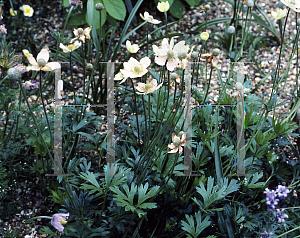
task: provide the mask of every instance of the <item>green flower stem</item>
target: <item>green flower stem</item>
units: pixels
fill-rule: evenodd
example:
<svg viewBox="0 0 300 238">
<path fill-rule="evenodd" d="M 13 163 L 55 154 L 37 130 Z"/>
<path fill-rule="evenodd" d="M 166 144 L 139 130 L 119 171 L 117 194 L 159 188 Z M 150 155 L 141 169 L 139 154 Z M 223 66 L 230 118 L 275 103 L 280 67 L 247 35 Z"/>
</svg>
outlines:
<svg viewBox="0 0 300 238">
<path fill-rule="evenodd" d="M 148 133 L 149 137 L 149 141 L 146 142 L 150 142 L 151 136 L 151 113 L 150 115 L 151 111 L 151 107 L 150 94 L 148 94 L 148 107 L 149 121 L 149 135 Z"/>
<path fill-rule="evenodd" d="M 19 96 L 19 105 L 17 115 L 17 121 L 16 128 L 13 141 L 15 143 L 18 130 L 19 118 L 19 113 L 21 109 L 21 91 L 20 89 Z"/>
<path fill-rule="evenodd" d="M 147 22 L 146 26 L 147 24 L 147 37 L 146 35 L 147 39 L 146 47 L 147 51 L 147 56 L 149 56 L 149 48 L 148 50 L 149 46 L 149 42 L 148 38 L 149 30 L 149 23 Z"/>
<path fill-rule="evenodd" d="M 40 76 L 39 74 L 40 78 L 39 76 L 40 88 L 40 93 L 42 102 L 43 108 L 47 123 L 50 134 L 50 136 L 51 146 L 53 143 L 53 138 L 50 125 L 47 114 L 44 102 L 44 100 L 42 92 L 42 71 L 39 72 Z"/>
<path fill-rule="evenodd" d="M 134 95 L 134 100 L 136 112 L 137 127 L 138 135 L 138 144 L 140 144 L 140 133 L 139 128 L 138 115 L 138 111 L 136 98 L 136 96 L 137 98 L 135 89 L 134 84 L 132 78 L 130 78 L 133 89 Z"/>
<path fill-rule="evenodd" d="M 289 62 L 287 69 L 289 69 L 290 64 L 292 60 L 296 49 L 297 49 L 298 45 L 297 43 L 299 39 L 299 34 L 298 30 L 295 38 L 295 42 L 293 46 L 292 53 L 290 57 Z M 280 99 L 283 93 L 283 91 L 282 91 L 279 96 L 279 98 L 275 103 L 273 110 L 274 111 L 273 116 L 273 120 L 275 116 L 275 110 L 277 103 Z M 274 91 L 273 92 L 272 90 L 271 99 L 275 90 L 276 91 L 280 84 L 282 80 L 283 79 L 281 79 L 276 86 Z M 283 87 L 284 89 L 287 81 L 287 78 L 285 78 L 284 87 Z M 298 57 L 298 53 L 297 51 L 297 55 Z M 274 89 L 274 84 L 273 87 Z M 295 78 L 297 79 L 299 78 Z M 295 80 L 297 81 L 299 80 Z M 287 73 L 287 70 L 286 71 Z"/>
<path fill-rule="evenodd" d="M 72 65 L 72 52 L 71 50 L 69 59 L 70 63 L 70 72 L 72 84 L 72 88 L 74 100 L 74 104 L 76 104 L 75 93 L 75 87 L 73 74 Z"/>
<path fill-rule="evenodd" d="M 59 41 L 57 43 L 57 48 L 59 48 L 59 44 L 61 43 L 64 36 L 65 31 L 68 24 L 69 19 L 74 8 L 73 4 L 70 8 L 70 9 L 67 16 L 66 20 L 61 36 L 59 37 Z M 56 61 L 58 54 L 59 51 L 57 50 L 55 55 L 54 57 L 54 61 Z"/>
<path fill-rule="evenodd" d="M 161 142 L 169 132 L 164 130 L 169 126 L 169 125 L 175 118 L 177 114 L 178 110 L 182 103 L 183 93 L 183 87 L 181 87 L 181 92 L 180 97 L 175 106 L 175 108 L 176 112 L 172 114 L 172 113 L 169 114 L 167 119 L 166 120 L 165 124 L 162 129 L 156 130 L 156 127 L 155 129 L 155 133 L 153 137 L 154 138 L 149 147 L 148 146 L 146 151 L 143 151 L 142 156 L 147 154 L 149 151 L 153 151 L 153 147 L 158 144 L 159 145 L 161 145 Z M 140 183 L 143 178 L 146 171 L 147 170 L 143 170 L 142 174 L 137 179 L 137 184 L 141 184 Z M 175 121 L 175 125 L 177 124 L 179 120 L 182 115 L 184 110 L 182 110 L 176 122 Z M 146 158 L 146 156 L 144 156 L 141 161 L 140 164 L 144 164 L 143 163 Z M 152 160 L 149 159 L 146 165 L 147 168 L 148 166 Z M 184 73 L 183 72 L 182 83 L 183 84 L 184 80 L 183 82 Z M 168 141 L 171 136 L 171 134 L 170 134 L 168 139 Z M 165 131 L 165 132 L 162 136 L 163 131 Z M 158 132 L 158 136 L 157 134 Z"/>
<path fill-rule="evenodd" d="M 148 145 L 148 140 L 150 139 L 150 135 L 148 135 L 147 131 L 148 133 L 147 119 L 147 115 L 146 111 L 145 102 L 144 95 L 142 95 L 142 100 L 144 112 L 145 124 L 145 132 L 143 140 L 144 145 L 148 146 L 146 145 Z M 149 121 L 150 119 L 150 114 L 149 116 Z"/>
<path fill-rule="evenodd" d="M 299 72 L 299 64 L 298 66 L 299 58 L 298 45 L 296 42 L 296 53 L 297 51 L 296 55 L 297 53 L 296 66 L 296 83 L 297 93 L 297 97 L 298 99 L 300 95 L 299 90 L 300 92 L 298 84 Z M 299 27 L 296 23 L 296 28 L 298 34 L 299 28 Z M 297 23 L 297 18 L 298 14 L 296 11 L 296 21 Z"/>
<path fill-rule="evenodd" d="M 86 73 L 86 63 L 85 61 L 86 57 L 84 44 L 82 44 L 82 48 L 80 49 L 82 49 L 83 59 L 83 76 L 84 74 L 83 79 L 83 89 L 85 89 L 85 85 Z M 86 107 L 83 106 L 81 110 L 80 117 L 80 122 L 82 119 L 83 112 L 84 114 L 86 110 Z M 84 102 L 85 95 L 83 93 L 82 97 Z"/>
<path fill-rule="evenodd" d="M 211 66 L 210 75 L 208 85 L 206 85 L 206 90 L 203 102 L 204 105 L 208 94 L 209 89 L 212 76 L 212 71 L 213 69 L 211 64 Z"/>
<path fill-rule="evenodd" d="M 279 57 L 275 73 L 275 83 L 274 82 L 273 87 L 276 82 L 277 82 L 279 75 L 279 71 L 281 60 L 282 49 L 284 44 L 284 37 L 283 37 L 282 38 L 280 50 Z M 283 36 L 284 36 L 285 32 L 286 26 L 287 21 L 290 10 L 290 8 L 288 8 L 288 10 L 285 22 L 283 31 L 282 36 Z M 273 90 L 274 86 L 272 89 L 272 94 L 273 92 Z"/>
<path fill-rule="evenodd" d="M 167 24 L 168 26 L 167 21 L 168 23 L 167 16 L 167 12 L 164 12 L 165 20 L 165 35 L 167 36 L 168 29 L 167 28 Z"/>
<path fill-rule="evenodd" d="M 248 7 L 247 12 L 245 24 L 245 32 L 242 36 L 242 42 L 238 55 L 235 59 L 238 60 L 241 55 L 242 57 L 243 53 L 243 47 L 246 39 L 248 35 L 249 29 L 251 25 L 252 19 L 252 14 L 250 15 L 249 26 L 248 31 L 247 28 L 247 21 L 249 8 Z"/>
<path fill-rule="evenodd" d="M 28 108 L 30 112 L 35 125 L 39 135 L 41 141 L 44 145 L 47 150 L 47 151 L 49 155 L 49 156 L 53 162 L 54 162 L 53 158 L 46 143 L 45 142 L 41 132 L 36 121 L 35 116 L 32 111 L 29 103 L 27 99 L 26 94 L 23 88 L 23 86 L 20 78 L 19 81 L 20 88 L 25 99 L 28 106 Z"/>
</svg>

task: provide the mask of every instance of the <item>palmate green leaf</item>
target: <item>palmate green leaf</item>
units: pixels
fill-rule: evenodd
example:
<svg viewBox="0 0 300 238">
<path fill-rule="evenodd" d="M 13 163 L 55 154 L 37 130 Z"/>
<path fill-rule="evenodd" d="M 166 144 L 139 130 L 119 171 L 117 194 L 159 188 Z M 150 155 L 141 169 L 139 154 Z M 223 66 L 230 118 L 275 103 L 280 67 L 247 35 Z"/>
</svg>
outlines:
<svg viewBox="0 0 300 238">
<path fill-rule="evenodd" d="M 98 182 L 95 177 L 94 173 L 87 171 L 86 173 L 80 172 L 79 176 L 81 176 L 79 177 L 89 182 L 95 186 L 95 187 L 100 188 L 100 186 Z"/>
<path fill-rule="evenodd" d="M 184 0 L 191 6 L 195 6 L 200 4 L 201 0 Z"/>
<path fill-rule="evenodd" d="M 138 212 L 137 213 L 140 218 L 144 215 L 147 213 L 143 211 L 136 208 L 150 209 L 155 208 L 156 208 L 156 203 L 142 203 L 146 200 L 150 198 L 155 196 L 158 192 L 159 186 L 156 186 L 152 187 L 148 193 L 146 193 L 148 189 L 148 183 L 146 183 L 144 187 L 141 183 L 141 185 L 137 188 L 137 187 L 133 182 L 131 185 L 130 192 L 127 184 L 122 185 L 126 194 L 120 191 L 118 187 L 117 186 L 111 187 L 111 191 L 115 193 L 114 198 L 117 202 L 118 206 L 124 207 L 126 211 L 132 210 L 130 211 L 134 212 Z M 134 197 L 137 191 L 138 191 L 138 201 L 137 205 L 134 205 L 133 202 Z"/>
<path fill-rule="evenodd" d="M 257 171 L 254 175 L 253 173 L 253 176 L 251 180 L 250 182 L 250 180 L 251 176 L 248 176 L 246 177 L 249 182 L 245 185 L 249 188 L 259 188 L 264 186 L 265 184 L 265 182 L 257 182 L 259 179 L 263 177 L 263 173 L 258 173 Z"/>
<path fill-rule="evenodd" d="M 187 215 L 185 215 L 188 221 L 188 223 L 182 220 L 181 219 L 182 229 L 186 231 L 190 234 L 195 238 L 196 238 L 200 235 L 202 231 L 208 227 L 211 223 L 209 220 L 210 217 L 208 216 L 207 215 L 202 223 L 201 218 L 201 214 L 199 210 L 195 215 L 197 224 L 195 228 L 194 218 L 192 215 L 190 216 L 186 214 Z M 188 235 L 187 237 L 189 237 Z"/>
<path fill-rule="evenodd" d="M 103 3 L 106 10 L 112 17 L 118 20 L 124 21 L 126 14 L 126 8 L 124 2 L 121 0 L 103 0 Z"/>
<path fill-rule="evenodd" d="M 147 182 L 144 186 L 144 188 L 142 184 L 141 184 L 139 188 L 138 195 L 138 202 L 137 206 L 140 207 L 142 207 L 142 205 L 141 205 L 145 200 L 150 199 L 150 198 L 155 196 L 157 193 L 159 189 L 159 186 L 155 186 L 151 188 L 149 192 L 146 195 L 146 193 L 148 189 L 148 184 Z M 151 203 L 154 204 L 155 206 L 155 203 Z M 150 204 L 149 202 L 148 204 Z"/>
<path fill-rule="evenodd" d="M 207 190 L 206 190 L 202 181 L 199 182 L 200 188 L 196 187 L 197 192 L 203 197 L 204 201 L 204 205 L 203 209 L 207 208 L 209 206 L 214 202 L 223 198 L 229 194 L 238 190 L 240 185 L 239 184 L 238 185 L 236 180 L 232 179 L 229 185 L 228 184 L 228 178 L 225 178 L 221 179 L 219 185 L 217 185 L 213 186 L 214 182 L 214 178 L 210 177 L 208 178 L 207 185 Z"/>
</svg>

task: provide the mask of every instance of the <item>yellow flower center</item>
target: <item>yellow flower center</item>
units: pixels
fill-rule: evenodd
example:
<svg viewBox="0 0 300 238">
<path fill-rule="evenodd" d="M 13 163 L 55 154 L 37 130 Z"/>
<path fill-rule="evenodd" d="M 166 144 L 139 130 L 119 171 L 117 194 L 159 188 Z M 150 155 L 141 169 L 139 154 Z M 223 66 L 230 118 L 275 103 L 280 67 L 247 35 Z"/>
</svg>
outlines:
<svg viewBox="0 0 300 238">
<path fill-rule="evenodd" d="M 136 73 L 142 72 L 140 71 L 142 70 L 140 65 L 135 65 L 133 71 L 134 69 L 135 74 Z"/>
<path fill-rule="evenodd" d="M 30 9 L 26 8 L 28 9 L 25 9 L 26 14 L 27 13 L 30 13 Z"/>
<path fill-rule="evenodd" d="M 46 61 L 43 59 L 39 59 L 38 62 L 37 62 L 40 67 L 44 67 L 46 65 Z"/>
<path fill-rule="evenodd" d="M 58 221 L 62 224 L 66 224 L 68 222 L 66 220 L 62 219 Z"/>
<path fill-rule="evenodd" d="M 151 84 L 146 84 L 145 87 L 146 91 L 147 90 L 153 87 L 153 85 Z"/>
<path fill-rule="evenodd" d="M 167 56 L 169 59 L 174 57 L 174 52 L 171 50 L 170 49 L 167 53 Z"/>
<path fill-rule="evenodd" d="M 70 50 L 74 50 L 73 49 L 75 45 L 76 44 L 71 44 L 66 47 Z"/>
</svg>

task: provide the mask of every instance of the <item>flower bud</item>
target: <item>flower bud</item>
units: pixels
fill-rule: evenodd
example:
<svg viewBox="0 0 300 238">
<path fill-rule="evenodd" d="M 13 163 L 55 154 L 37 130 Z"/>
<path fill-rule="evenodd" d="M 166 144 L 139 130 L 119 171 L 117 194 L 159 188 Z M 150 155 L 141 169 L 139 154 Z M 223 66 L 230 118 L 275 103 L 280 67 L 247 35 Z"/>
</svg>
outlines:
<svg viewBox="0 0 300 238">
<path fill-rule="evenodd" d="M 174 72 L 170 74 L 170 76 L 171 80 L 175 80 L 177 77 L 177 73 L 174 73 Z"/>
<path fill-rule="evenodd" d="M 202 32 L 200 36 L 201 40 L 202 40 L 206 41 L 209 37 L 209 33 L 207 32 L 203 32 L 203 34 Z"/>
<path fill-rule="evenodd" d="M 87 63 L 86 68 L 87 71 L 92 71 L 93 69 L 93 65 L 91 63 Z"/>
<path fill-rule="evenodd" d="M 191 57 L 193 59 L 197 59 L 198 57 L 198 53 L 196 52 L 192 52 Z"/>
<path fill-rule="evenodd" d="M 11 80 L 16 81 L 20 79 L 21 78 L 21 74 L 18 70 L 14 68 L 10 68 L 9 70 L 8 68 L 7 75 Z"/>
<path fill-rule="evenodd" d="M 220 50 L 218 48 L 214 48 L 216 49 L 213 49 L 212 54 L 214 56 L 218 56 L 220 54 Z"/>
<path fill-rule="evenodd" d="M 102 3 L 99 3 L 95 4 L 95 8 L 97 11 L 101 11 L 105 8 L 104 7 Z"/>
<path fill-rule="evenodd" d="M 83 34 L 83 30 L 84 31 L 82 28 L 78 28 L 77 31 L 79 35 Z"/>
<path fill-rule="evenodd" d="M 211 8 L 209 4 L 206 4 L 204 7 L 206 12 L 209 12 Z"/>
<path fill-rule="evenodd" d="M 228 29 L 228 34 L 234 34 L 235 32 L 235 27 L 233 26 L 229 26 Z"/>
<path fill-rule="evenodd" d="M 178 134 L 179 137 L 183 137 L 181 136 L 185 134 L 185 132 L 184 131 L 180 131 Z"/>
<path fill-rule="evenodd" d="M 248 8 L 249 7 L 253 7 L 254 5 L 254 1 L 252 0 L 248 0 L 247 3 Z"/>
<path fill-rule="evenodd" d="M 181 60 L 187 57 L 187 55 L 185 51 L 183 51 L 178 54 L 178 59 Z"/>
</svg>

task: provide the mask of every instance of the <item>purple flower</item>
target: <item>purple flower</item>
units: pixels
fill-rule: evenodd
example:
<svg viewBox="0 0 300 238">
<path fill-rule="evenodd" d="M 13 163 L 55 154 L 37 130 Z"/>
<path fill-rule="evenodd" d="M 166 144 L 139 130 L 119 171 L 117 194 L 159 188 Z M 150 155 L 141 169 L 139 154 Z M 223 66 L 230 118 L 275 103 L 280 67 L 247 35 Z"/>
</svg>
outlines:
<svg viewBox="0 0 300 238">
<path fill-rule="evenodd" d="M 27 82 L 23 83 L 23 86 L 28 90 L 32 90 L 39 87 L 37 83 L 33 83 L 30 81 L 25 81 Z"/>
<path fill-rule="evenodd" d="M 26 72 L 27 72 L 26 68 L 27 67 L 22 64 L 19 64 L 13 68 L 17 69 L 21 74 L 22 74 Z"/>
<path fill-rule="evenodd" d="M 279 199 L 275 199 L 276 195 L 276 193 L 273 189 L 271 192 L 268 188 L 266 188 L 264 193 L 266 193 L 266 203 L 270 209 L 274 210 L 275 209 L 275 205 L 279 205 L 278 204 Z"/>
<path fill-rule="evenodd" d="M 69 0 L 69 5 L 73 6 L 71 5 L 75 6 L 75 8 L 79 5 L 80 5 L 82 9 L 82 6 L 83 8 L 82 1 L 76 0 Z"/>
<path fill-rule="evenodd" d="M 263 231 L 265 232 L 259 234 L 261 235 L 260 238 L 270 238 L 270 235 L 274 234 L 272 232 L 268 233 L 267 231 Z"/>
<path fill-rule="evenodd" d="M 280 200 L 284 198 L 285 197 L 287 197 L 287 194 L 290 193 L 290 190 L 285 187 L 286 186 L 278 185 L 278 188 L 276 189 L 276 193 L 278 193 L 277 196 Z"/>
<path fill-rule="evenodd" d="M 283 213 L 284 211 L 284 209 L 276 209 L 277 213 L 274 212 L 273 215 L 274 213 L 274 217 L 277 222 L 278 220 L 278 223 L 283 223 L 285 222 L 284 218 L 288 218 L 288 215 Z"/>
<path fill-rule="evenodd" d="M 64 228 L 62 224 L 66 224 L 67 223 L 66 219 L 68 219 L 69 215 L 69 213 L 65 214 L 54 214 L 52 219 L 51 221 L 51 225 L 55 227 L 58 231 L 63 232 Z"/>
</svg>

